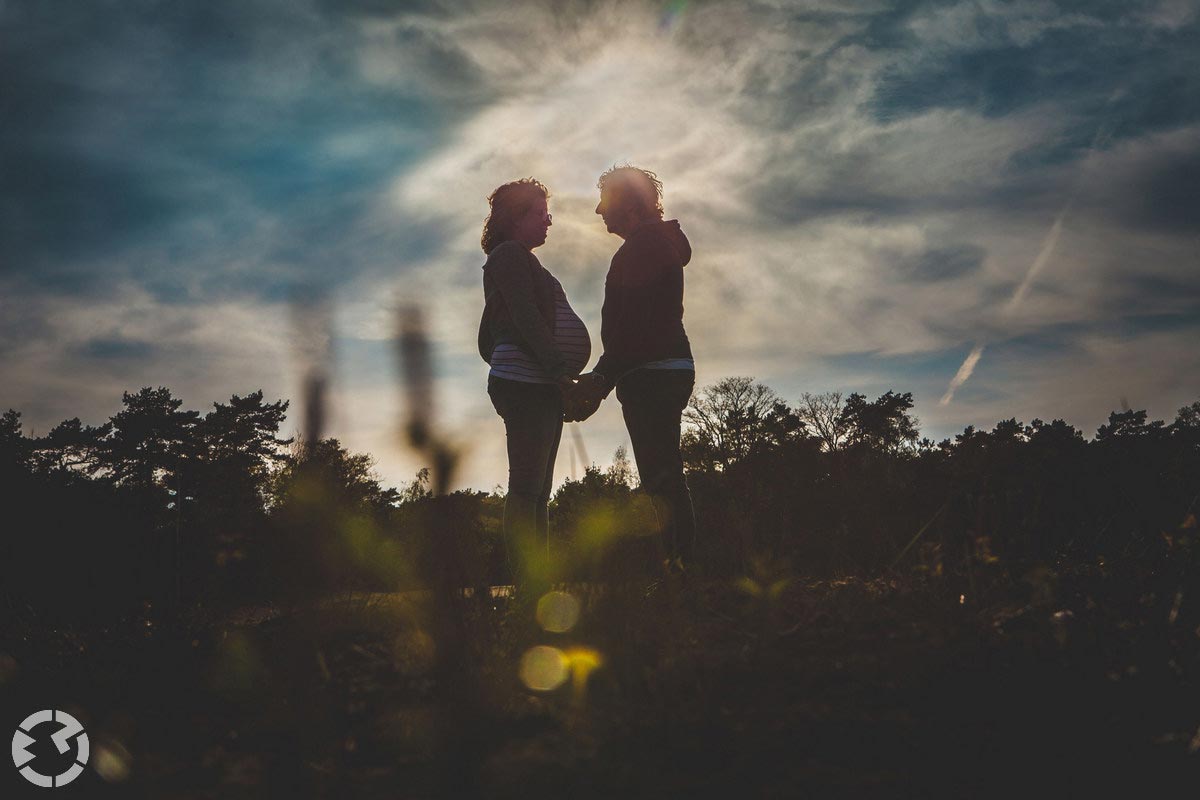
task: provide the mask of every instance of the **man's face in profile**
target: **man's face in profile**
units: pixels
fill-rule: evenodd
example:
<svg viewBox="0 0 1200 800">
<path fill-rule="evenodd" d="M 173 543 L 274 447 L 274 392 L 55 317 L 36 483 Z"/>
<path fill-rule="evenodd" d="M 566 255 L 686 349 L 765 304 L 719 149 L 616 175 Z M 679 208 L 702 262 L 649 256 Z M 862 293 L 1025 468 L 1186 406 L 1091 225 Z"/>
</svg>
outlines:
<svg viewBox="0 0 1200 800">
<path fill-rule="evenodd" d="M 594 212 L 601 216 L 606 225 L 607 231 L 621 236 L 624 229 L 624 215 L 615 201 L 613 190 L 607 186 L 601 190 L 600 200 Z"/>
</svg>

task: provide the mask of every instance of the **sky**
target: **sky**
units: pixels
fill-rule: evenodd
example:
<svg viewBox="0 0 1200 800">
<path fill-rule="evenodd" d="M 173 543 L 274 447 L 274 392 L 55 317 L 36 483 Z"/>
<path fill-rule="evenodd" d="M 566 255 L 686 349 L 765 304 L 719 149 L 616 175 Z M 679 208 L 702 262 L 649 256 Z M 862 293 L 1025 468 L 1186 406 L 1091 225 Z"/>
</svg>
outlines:
<svg viewBox="0 0 1200 800">
<path fill-rule="evenodd" d="M 721 2 L 387 2 L 383 0 L 120 0 L 72 3 L 0 0 L 0 407 L 20 410 L 27 434 L 41 434 L 71 416 L 98 425 L 121 408 L 121 392 L 166 385 L 193 410 L 256 390 L 294 401 L 285 432 L 299 428 L 302 376 L 322 351 L 331 376 L 326 433 L 373 457 L 386 485 L 405 485 L 423 463 L 398 437 L 403 406 L 393 341 L 398 307 L 423 308 L 435 356 L 437 425 L 464 453 L 456 485 L 489 490 L 506 483 L 503 425 L 491 407 L 475 338 L 483 300 L 479 236 L 491 189 L 531 175 L 549 185 L 554 223 L 537 257 L 558 278 L 591 333 L 596 360 L 604 275 L 619 242 L 594 213 L 597 176 L 614 163 L 640 164 L 661 176 L 667 218 L 678 218 L 695 251 L 686 273 L 685 319 L 702 387 L 734 374 L 755 377 L 795 405 L 802 392 L 913 392 L 922 434 L 937 439 L 1004 419 L 1063 418 L 1088 434 L 1125 405 L 1169 420 L 1200 391 L 1200 0 L 1021 0 Z M 591 420 L 564 434 L 556 480 L 608 462 L 627 438 L 614 397 Z M 295 313 L 315 297 L 324 314 Z"/>
</svg>

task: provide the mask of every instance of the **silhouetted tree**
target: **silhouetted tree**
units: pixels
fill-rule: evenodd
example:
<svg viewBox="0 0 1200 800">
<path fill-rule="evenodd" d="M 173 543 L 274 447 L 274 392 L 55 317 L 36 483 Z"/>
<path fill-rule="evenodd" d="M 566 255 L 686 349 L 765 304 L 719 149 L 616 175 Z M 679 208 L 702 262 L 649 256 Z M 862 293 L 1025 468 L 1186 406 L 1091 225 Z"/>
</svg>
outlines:
<svg viewBox="0 0 1200 800">
<path fill-rule="evenodd" d="M 400 495 L 394 488 L 383 488 L 374 470 L 370 455 L 350 453 L 335 437 L 309 443 L 298 438 L 285 465 L 273 476 L 270 489 L 270 526 L 263 543 L 263 560 L 271 590 L 291 602 L 309 602 L 340 588 L 365 588 L 377 575 L 394 573 L 397 556 L 394 544 L 383 537 Z"/>
<path fill-rule="evenodd" d="M 633 491 L 629 484 L 626 469 L 615 466 L 603 471 L 594 464 L 585 468 L 584 475 L 578 480 L 567 480 L 559 487 L 551 501 L 552 522 L 557 534 L 565 536 L 587 514 L 596 510 L 600 504 L 606 504 L 611 511 L 615 508 L 611 503 L 628 501 Z"/>
<path fill-rule="evenodd" d="M 93 476 L 104 467 L 101 458 L 101 442 L 111 433 L 111 424 L 106 424 L 99 427 L 86 426 L 76 417 L 56 425 L 45 437 L 33 441 L 35 470 L 45 473 L 55 473 L 64 478 Z"/>
<path fill-rule="evenodd" d="M 383 487 L 374 469 L 374 461 L 370 454 L 349 452 L 337 438 L 326 438 L 311 446 L 297 439 L 292 456 L 274 478 L 271 489 L 272 503 L 276 506 L 286 503 L 299 491 L 319 490 L 327 501 L 342 507 L 371 511 L 384 511 L 399 502 L 400 496 L 396 489 Z"/>
<path fill-rule="evenodd" d="M 266 507 L 271 478 L 289 456 L 285 448 L 292 440 L 277 437 L 288 407 L 288 401 L 264 403 L 261 389 L 246 396 L 232 395 L 228 404 L 213 402 L 213 409 L 195 424 L 192 440 L 186 449 L 191 457 L 183 461 L 183 469 L 176 475 L 173 520 L 184 532 L 185 593 L 189 588 L 217 593 L 241 590 L 231 584 L 253 582 L 256 561 L 261 561 L 259 535 L 266 523 Z"/>
<path fill-rule="evenodd" d="M 1174 427 L 1182 429 L 1200 429 L 1200 401 L 1196 401 L 1190 405 L 1179 409 L 1175 422 L 1173 423 Z"/>
<path fill-rule="evenodd" d="M 782 444 L 803 434 L 803 423 L 773 390 L 749 377 L 729 377 L 694 394 L 683 414 L 687 427 L 681 442 L 685 463 L 690 469 L 718 468 L 726 469 L 735 462 L 761 450 Z"/>
<path fill-rule="evenodd" d="M 1110 413 L 1108 424 L 1103 425 L 1097 430 L 1096 441 L 1102 443 L 1118 439 L 1141 438 L 1153 439 L 1165 435 L 1164 422 L 1160 420 L 1147 421 L 1147 412 L 1143 410 L 1128 410 L 1121 412 L 1114 412 Z"/>
<path fill-rule="evenodd" d="M 635 470 L 629 459 L 627 448 L 623 445 L 619 445 L 614 452 L 612 464 L 607 473 L 616 484 L 630 487 L 634 486 L 637 479 Z"/>
<path fill-rule="evenodd" d="M 152 389 L 147 387 L 135 394 L 123 393 L 123 409 L 110 419 L 111 431 L 100 443 L 99 461 L 109 472 L 110 478 L 117 484 L 143 489 L 162 484 L 164 475 L 177 473 L 184 459 L 197 455 L 193 436 L 199 417 L 198 411 L 180 411 L 182 400 L 173 397 L 167 388 Z"/>
<path fill-rule="evenodd" d="M 894 454 L 913 449 L 919 437 L 918 421 L 908 413 L 914 404 L 911 393 L 896 394 L 889 391 L 872 402 L 867 402 L 864 395 L 854 392 L 847 398 L 839 417 L 837 425 L 844 433 L 846 443 L 850 446 L 864 446 L 870 449 Z"/>
<path fill-rule="evenodd" d="M 434 496 L 430 487 L 430 468 L 422 467 L 416 474 L 414 478 L 406 488 L 399 493 L 399 502 L 404 503 L 414 503 Z"/>
<path fill-rule="evenodd" d="M 1200 400 L 1190 405 L 1179 409 L 1176 419 L 1170 427 L 1170 435 L 1195 450 L 1200 449 Z"/>
<path fill-rule="evenodd" d="M 614 464 L 605 471 L 591 464 L 579 480 L 567 480 L 558 489 L 550 503 L 552 549 L 556 560 L 565 567 L 565 574 L 578 578 L 595 578 L 598 570 L 606 570 L 611 574 L 619 574 L 622 566 L 629 567 L 634 558 L 633 568 L 637 571 L 650 556 L 656 527 L 652 507 L 645 496 L 634 491 L 629 463 L 622 447 L 614 455 Z"/>
<path fill-rule="evenodd" d="M 804 425 L 808 434 L 815 437 L 820 441 L 822 449 L 827 452 L 838 450 L 842 445 L 846 432 L 842 419 L 843 401 L 841 392 L 830 392 L 815 394 L 806 392 L 801 395 L 800 402 L 795 411 L 796 415 Z"/>
<path fill-rule="evenodd" d="M 1050 448 L 1076 448 L 1084 444 L 1084 438 L 1082 432 L 1060 419 L 1056 419 L 1049 423 L 1034 418 L 1028 431 L 1028 441 L 1032 444 Z"/>
<path fill-rule="evenodd" d="M 0 475 L 4 475 L 10 478 L 25 471 L 28 464 L 31 451 L 31 443 L 22 435 L 21 413 L 10 408 L 0 416 Z"/>
<path fill-rule="evenodd" d="M 208 503 L 243 510 L 262 509 L 267 498 L 269 482 L 274 470 L 288 458 L 285 447 L 293 441 L 276 437 L 288 409 L 288 401 L 263 403 L 263 392 L 259 390 L 244 397 L 233 395 L 228 404 L 213 403 L 214 410 L 205 415 L 194 428 L 200 465 L 194 471 L 190 493 Z"/>
</svg>

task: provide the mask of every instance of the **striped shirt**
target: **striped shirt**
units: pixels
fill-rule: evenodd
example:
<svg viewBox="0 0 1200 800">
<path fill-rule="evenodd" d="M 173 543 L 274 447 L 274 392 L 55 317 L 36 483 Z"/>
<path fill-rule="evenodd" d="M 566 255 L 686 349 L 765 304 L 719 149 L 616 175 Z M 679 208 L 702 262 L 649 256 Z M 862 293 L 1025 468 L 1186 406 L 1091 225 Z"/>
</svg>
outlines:
<svg viewBox="0 0 1200 800">
<path fill-rule="evenodd" d="M 695 371 L 694 360 L 691 358 L 670 358 L 650 362 L 640 365 L 638 369 L 667 370 L 678 370 Z"/>
<path fill-rule="evenodd" d="M 677 370 L 695 372 L 694 359 L 690 358 L 670 358 L 652 361 L 637 365 L 614 377 L 604 376 L 611 381 L 611 385 L 615 386 L 622 378 L 629 374 L 643 369 L 652 370 Z"/>
<path fill-rule="evenodd" d="M 556 323 L 553 336 L 555 344 L 564 357 L 566 364 L 573 374 L 578 374 L 588 362 L 591 352 L 590 338 L 585 325 L 571 307 L 560 283 L 555 279 Z M 489 375 L 509 380 L 528 383 L 552 384 L 556 382 L 528 352 L 517 345 L 501 343 L 494 348 L 490 362 L 491 367 Z"/>
</svg>

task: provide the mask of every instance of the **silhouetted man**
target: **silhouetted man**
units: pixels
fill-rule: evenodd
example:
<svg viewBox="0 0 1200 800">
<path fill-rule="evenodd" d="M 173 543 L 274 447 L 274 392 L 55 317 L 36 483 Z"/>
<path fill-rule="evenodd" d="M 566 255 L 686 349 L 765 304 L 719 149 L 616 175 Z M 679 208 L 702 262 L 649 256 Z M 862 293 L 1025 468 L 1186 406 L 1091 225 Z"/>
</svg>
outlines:
<svg viewBox="0 0 1200 800">
<path fill-rule="evenodd" d="M 612 259 L 606 279 L 601 334 L 603 353 L 593 371 L 581 377 L 574 395 L 574 407 L 568 409 L 568 419 L 586 419 L 614 387 L 623 412 L 641 481 L 655 508 L 669 568 L 681 569 L 694 558 L 695 520 L 680 451 L 681 416 L 694 387 L 695 373 L 689 341 L 683 326 L 683 268 L 691 258 L 691 247 L 676 220 L 663 221 L 662 186 L 654 173 L 628 165 L 610 169 L 599 178 L 600 201 L 596 209 L 610 231 L 625 240 Z"/>
</svg>

